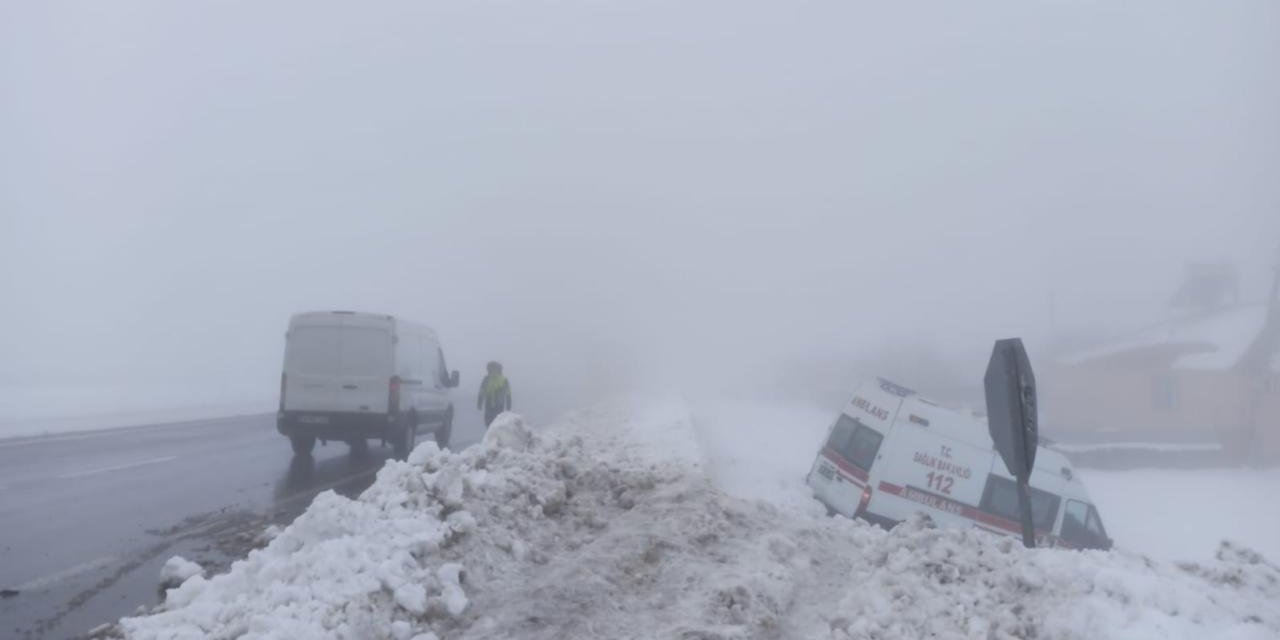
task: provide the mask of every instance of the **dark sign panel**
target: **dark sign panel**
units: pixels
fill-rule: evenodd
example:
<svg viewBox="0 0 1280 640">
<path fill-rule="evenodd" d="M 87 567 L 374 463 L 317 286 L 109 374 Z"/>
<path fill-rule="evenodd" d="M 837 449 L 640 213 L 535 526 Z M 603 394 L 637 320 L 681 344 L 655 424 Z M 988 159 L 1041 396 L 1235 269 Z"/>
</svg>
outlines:
<svg viewBox="0 0 1280 640">
<path fill-rule="evenodd" d="M 1011 475 L 1018 476 L 1029 475 L 1033 467 L 1038 438 L 1035 378 L 1028 357 L 1020 339 L 1013 338 L 996 341 L 984 380 L 988 415 L 989 432 Z"/>
<path fill-rule="evenodd" d="M 1035 380 L 1028 357 L 1020 339 L 997 340 L 984 378 L 990 435 L 1008 470 L 1016 479 L 1024 545 L 1030 549 L 1035 546 L 1031 509 L 1029 479 L 1033 467 L 1038 440 L 1037 414 Z"/>
</svg>

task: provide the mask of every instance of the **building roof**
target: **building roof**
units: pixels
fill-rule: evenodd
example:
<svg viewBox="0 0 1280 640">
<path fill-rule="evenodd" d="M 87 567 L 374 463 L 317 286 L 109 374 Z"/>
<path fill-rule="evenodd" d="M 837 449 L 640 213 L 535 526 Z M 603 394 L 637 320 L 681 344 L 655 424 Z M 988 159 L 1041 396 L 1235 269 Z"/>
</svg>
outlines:
<svg viewBox="0 0 1280 640">
<path fill-rule="evenodd" d="M 1199 315 L 1182 318 L 1152 326 L 1123 338 L 1060 358 L 1059 362 L 1066 364 L 1077 364 L 1155 348 L 1172 349 L 1178 352 L 1171 364 L 1174 369 L 1223 370 L 1236 366 L 1248 352 L 1266 326 L 1268 310 L 1265 304 L 1246 304 Z M 1280 353 L 1272 357 L 1272 367 L 1280 371 Z"/>
</svg>

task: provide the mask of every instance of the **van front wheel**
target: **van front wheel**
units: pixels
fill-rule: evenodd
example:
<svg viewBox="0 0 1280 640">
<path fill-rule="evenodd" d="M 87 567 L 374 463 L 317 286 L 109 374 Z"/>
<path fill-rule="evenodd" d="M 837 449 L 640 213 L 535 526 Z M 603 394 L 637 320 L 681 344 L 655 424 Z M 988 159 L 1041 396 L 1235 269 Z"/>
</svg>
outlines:
<svg viewBox="0 0 1280 640">
<path fill-rule="evenodd" d="M 295 435 L 290 437 L 292 448 L 295 455 L 302 456 L 310 456 L 315 447 L 316 439 L 314 436 Z"/>
<path fill-rule="evenodd" d="M 451 410 L 447 415 L 443 423 L 436 432 L 435 439 L 437 444 L 440 449 L 447 449 L 451 435 L 453 418 Z"/>
</svg>

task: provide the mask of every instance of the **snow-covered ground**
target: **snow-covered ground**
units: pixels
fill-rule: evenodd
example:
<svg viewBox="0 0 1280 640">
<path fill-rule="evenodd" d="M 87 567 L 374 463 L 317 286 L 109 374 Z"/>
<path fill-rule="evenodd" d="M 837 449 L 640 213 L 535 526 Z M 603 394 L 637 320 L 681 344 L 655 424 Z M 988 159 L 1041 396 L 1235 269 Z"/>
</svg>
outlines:
<svg viewBox="0 0 1280 640">
<path fill-rule="evenodd" d="M 822 514 L 826 511 L 815 502 L 803 480 L 834 416 L 832 412 L 800 405 L 756 404 L 737 402 L 693 404 L 693 424 L 699 447 L 706 459 L 708 474 L 717 487 L 739 498 L 764 500 L 778 504 Z"/>
<path fill-rule="evenodd" d="M 1119 547 L 1167 560 L 1205 560 L 1212 556 L 1220 541 L 1225 538 L 1258 550 L 1272 560 L 1280 560 L 1280 469 L 1165 470 L 1105 471 L 1091 469 L 1079 469 L 1109 533 Z"/>
<path fill-rule="evenodd" d="M 420 444 L 407 462 L 389 462 L 358 501 L 326 493 L 268 544 L 217 577 L 194 575 L 169 593 L 160 612 L 121 621 L 128 638 L 700 638 L 1280 638 L 1280 571 L 1271 560 L 1230 545 L 1202 564 L 1174 564 L 1126 552 L 1025 551 L 1013 540 L 970 531 L 938 530 L 919 520 L 886 532 L 861 523 L 818 515 L 786 479 L 799 483 L 814 448 L 777 435 L 780 429 L 803 441 L 826 425 L 793 425 L 782 408 L 773 416 L 702 407 L 690 412 L 680 400 L 621 400 L 580 411 L 545 429 L 533 429 L 510 413 L 494 424 L 481 444 L 456 454 Z"/>
</svg>

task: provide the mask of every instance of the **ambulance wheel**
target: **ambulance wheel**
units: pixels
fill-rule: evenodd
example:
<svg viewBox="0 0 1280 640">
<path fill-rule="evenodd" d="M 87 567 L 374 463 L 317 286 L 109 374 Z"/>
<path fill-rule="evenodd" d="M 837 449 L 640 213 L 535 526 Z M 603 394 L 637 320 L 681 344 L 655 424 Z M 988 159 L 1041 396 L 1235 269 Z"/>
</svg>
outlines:
<svg viewBox="0 0 1280 640">
<path fill-rule="evenodd" d="M 451 436 L 453 417 L 452 410 L 447 414 L 443 423 L 436 432 L 435 439 L 437 444 L 440 449 L 444 449 L 448 447 Z"/>
<path fill-rule="evenodd" d="M 415 413 L 409 413 L 397 438 L 393 445 L 395 457 L 402 460 L 407 459 L 408 454 L 412 451 L 416 442 L 417 418 Z"/>
<path fill-rule="evenodd" d="M 310 456 L 315 447 L 316 440 L 315 436 L 295 435 L 290 437 L 293 453 L 298 456 Z"/>
</svg>

